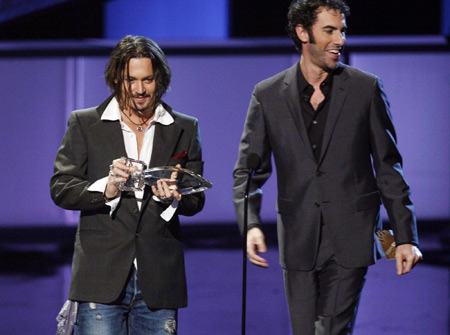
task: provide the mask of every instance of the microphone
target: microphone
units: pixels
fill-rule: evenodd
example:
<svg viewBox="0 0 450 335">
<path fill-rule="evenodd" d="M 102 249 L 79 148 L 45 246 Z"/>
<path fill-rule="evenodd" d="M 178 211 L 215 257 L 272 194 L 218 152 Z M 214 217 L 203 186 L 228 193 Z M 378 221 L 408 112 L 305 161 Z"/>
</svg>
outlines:
<svg viewBox="0 0 450 335">
<path fill-rule="evenodd" d="M 256 170 L 260 167 L 262 162 L 260 156 L 257 154 L 253 152 L 249 154 L 246 161 L 247 165 L 247 168 L 252 171 Z"/>
<path fill-rule="evenodd" d="M 260 167 L 262 163 L 261 158 L 257 153 L 251 152 L 247 157 L 246 163 L 249 170 L 248 175 L 244 198 L 244 219 L 242 244 L 243 244 L 242 250 L 243 262 L 242 267 L 243 265 L 242 296 L 242 306 L 241 335 L 245 335 L 246 327 L 246 300 L 247 266 L 247 243 L 248 221 L 248 206 L 250 183 L 253 176 L 256 170 Z"/>
</svg>

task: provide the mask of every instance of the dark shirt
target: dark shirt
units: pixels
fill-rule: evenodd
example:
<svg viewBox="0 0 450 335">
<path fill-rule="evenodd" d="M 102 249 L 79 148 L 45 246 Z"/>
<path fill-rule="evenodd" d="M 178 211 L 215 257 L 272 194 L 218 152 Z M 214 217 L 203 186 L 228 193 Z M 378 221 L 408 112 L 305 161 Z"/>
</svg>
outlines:
<svg viewBox="0 0 450 335">
<path fill-rule="evenodd" d="M 330 102 L 333 75 L 331 72 L 320 85 L 320 88 L 325 98 L 319 105 L 315 111 L 310 102 L 311 97 L 314 92 L 313 86 L 308 83 L 302 73 L 299 66 L 298 68 L 298 80 L 299 92 L 302 114 L 308 133 L 309 139 L 317 162 L 319 161 L 322 147 L 322 141 L 329 108 Z"/>
</svg>

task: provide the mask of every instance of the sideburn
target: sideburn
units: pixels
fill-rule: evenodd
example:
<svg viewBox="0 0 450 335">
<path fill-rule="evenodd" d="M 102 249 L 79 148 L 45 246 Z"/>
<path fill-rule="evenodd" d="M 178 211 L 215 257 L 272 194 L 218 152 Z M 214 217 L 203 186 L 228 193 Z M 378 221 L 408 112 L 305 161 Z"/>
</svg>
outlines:
<svg viewBox="0 0 450 335">
<path fill-rule="evenodd" d="M 306 30 L 308 34 L 309 39 L 309 43 L 314 44 L 316 43 L 314 36 L 312 32 L 311 28 L 307 28 Z"/>
</svg>

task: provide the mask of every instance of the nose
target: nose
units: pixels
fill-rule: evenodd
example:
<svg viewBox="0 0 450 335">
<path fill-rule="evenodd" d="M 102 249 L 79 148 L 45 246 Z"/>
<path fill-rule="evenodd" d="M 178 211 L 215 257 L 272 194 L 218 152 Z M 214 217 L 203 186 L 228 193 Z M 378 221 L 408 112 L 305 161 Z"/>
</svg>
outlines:
<svg viewBox="0 0 450 335">
<path fill-rule="evenodd" d="M 343 46 L 345 43 L 346 38 L 345 33 L 346 32 L 341 32 L 337 31 L 335 35 L 334 42 L 335 44 L 339 46 Z"/>
<path fill-rule="evenodd" d="M 142 81 L 136 81 L 136 85 L 135 87 L 136 93 L 141 94 L 145 93 L 145 86 Z"/>
</svg>

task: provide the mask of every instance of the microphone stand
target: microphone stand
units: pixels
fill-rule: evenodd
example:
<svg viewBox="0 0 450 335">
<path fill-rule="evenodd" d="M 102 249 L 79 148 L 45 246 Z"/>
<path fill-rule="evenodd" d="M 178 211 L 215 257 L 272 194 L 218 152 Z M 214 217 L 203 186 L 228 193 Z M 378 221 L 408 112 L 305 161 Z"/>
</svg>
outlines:
<svg viewBox="0 0 450 335">
<path fill-rule="evenodd" d="M 247 271 L 247 243 L 248 221 L 248 199 L 249 195 L 250 183 L 252 177 L 256 169 L 250 169 L 248 175 L 247 182 L 244 199 L 244 218 L 243 223 L 244 221 L 243 228 L 243 275 L 242 298 L 242 323 L 241 334 L 245 335 L 246 317 L 246 293 Z"/>
</svg>

